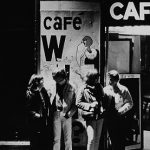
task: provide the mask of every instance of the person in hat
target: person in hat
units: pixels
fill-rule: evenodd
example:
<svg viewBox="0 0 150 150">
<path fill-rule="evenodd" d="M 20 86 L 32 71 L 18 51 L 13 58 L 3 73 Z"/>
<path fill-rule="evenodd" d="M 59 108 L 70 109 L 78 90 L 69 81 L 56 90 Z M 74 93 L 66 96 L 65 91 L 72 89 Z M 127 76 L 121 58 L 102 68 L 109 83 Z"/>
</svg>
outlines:
<svg viewBox="0 0 150 150">
<path fill-rule="evenodd" d="M 67 74 L 65 70 L 66 69 L 57 69 L 52 72 L 52 76 L 55 82 L 56 82 L 55 87 L 55 92 L 51 93 L 52 94 L 54 98 L 52 102 L 53 111 L 54 115 L 53 120 L 54 141 L 53 146 L 53 150 L 60 150 L 61 148 L 61 143 L 62 141 L 61 134 L 62 132 L 64 136 L 63 140 L 64 139 L 65 150 L 72 150 L 72 118 L 75 113 L 77 109 L 76 104 L 76 92 L 74 86 L 69 82 Z"/>
</svg>

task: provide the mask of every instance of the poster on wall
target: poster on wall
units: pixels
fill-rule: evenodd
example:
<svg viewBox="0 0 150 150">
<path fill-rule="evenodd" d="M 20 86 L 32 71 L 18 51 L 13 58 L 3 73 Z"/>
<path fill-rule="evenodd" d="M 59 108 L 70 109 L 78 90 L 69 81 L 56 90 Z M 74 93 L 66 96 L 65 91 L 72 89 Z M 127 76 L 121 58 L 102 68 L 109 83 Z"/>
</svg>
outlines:
<svg viewBox="0 0 150 150">
<path fill-rule="evenodd" d="M 65 1 L 41 1 L 40 4 L 40 64 L 40 68 L 39 72 L 41 72 L 48 80 L 44 83 L 48 84 L 50 81 L 51 74 L 54 69 L 59 68 L 65 68 L 69 73 L 69 77 L 74 84 L 78 87 L 81 82 L 81 76 L 85 69 L 87 69 L 95 67 L 99 70 L 100 42 L 100 7 L 97 3 L 87 2 Z M 85 49 L 90 46 L 90 52 Z M 86 63 L 87 61 L 90 60 L 90 63 Z M 86 45 L 85 43 L 86 40 Z"/>
</svg>

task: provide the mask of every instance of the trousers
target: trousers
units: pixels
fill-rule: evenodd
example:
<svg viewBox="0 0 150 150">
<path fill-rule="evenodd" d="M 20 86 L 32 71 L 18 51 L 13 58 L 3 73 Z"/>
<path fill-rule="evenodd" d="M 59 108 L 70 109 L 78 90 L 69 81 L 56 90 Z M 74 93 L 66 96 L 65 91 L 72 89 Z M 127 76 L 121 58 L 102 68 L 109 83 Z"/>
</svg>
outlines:
<svg viewBox="0 0 150 150">
<path fill-rule="evenodd" d="M 87 135 L 88 139 L 87 144 L 87 150 L 98 150 L 99 146 L 100 139 L 102 131 L 103 123 L 103 122 L 104 121 L 102 117 L 101 119 L 97 120 L 86 121 L 87 131 Z"/>
<path fill-rule="evenodd" d="M 55 112 L 54 113 L 54 119 L 53 123 L 54 137 L 53 150 L 60 150 L 61 148 L 61 144 L 62 140 L 61 138 L 61 134 L 63 131 L 64 139 L 65 150 L 72 150 L 72 120 L 71 116 L 70 118 L 66 118 L 60 114 L 62 113 L 58 111 L 57 111 Z"/>
</svg>

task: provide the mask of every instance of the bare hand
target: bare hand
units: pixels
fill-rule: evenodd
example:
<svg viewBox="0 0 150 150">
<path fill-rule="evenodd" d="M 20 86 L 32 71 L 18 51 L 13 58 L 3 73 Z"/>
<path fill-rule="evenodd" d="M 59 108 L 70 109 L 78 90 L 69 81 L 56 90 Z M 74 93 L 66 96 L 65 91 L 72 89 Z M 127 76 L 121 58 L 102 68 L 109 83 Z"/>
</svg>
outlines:
<svg viewBox="0 0 150 150">
<path fill-rule="evenodd" d="M 98 102 L 94 102 L 90 104 L 91 109 L 92 108 L 95 108 L 98 104 Z"/>
<path fill-rule="evenodd" d="M 38 113 L 35 113 L 34 116 L 36 118 L 40 118 L 42 116 Z"/>
</svg>

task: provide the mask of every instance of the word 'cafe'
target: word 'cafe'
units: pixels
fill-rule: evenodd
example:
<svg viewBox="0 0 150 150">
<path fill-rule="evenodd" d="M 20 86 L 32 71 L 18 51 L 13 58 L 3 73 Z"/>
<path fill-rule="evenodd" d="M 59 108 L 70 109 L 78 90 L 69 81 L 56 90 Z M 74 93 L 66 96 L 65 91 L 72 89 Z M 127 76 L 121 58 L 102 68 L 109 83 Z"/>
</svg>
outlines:
<svg viewBox="0 0 150 150">
<path fill-rule="evenodd" d="M 68 17 L 61 17 L 57 16 L 53 18 L 49 16 L 47 17 L 45 17 L 43 24 L 46 30 L 50 30 L 52 27 L 56 30 L 67 30 L 67 27 L 72 24 L 72 27 L 76 30 L 80 30 L 81 28 L 82 21 L 80 17 L 74 17 L 76 18 Z"/>
<path fill-rule="evenodd" d="M 136 24 L 146 25 L 150 24 L 149 19 L 150 21 L 150 2 L 138 1 L 121 1 L 119 2 L 111 1 L 109 4 L 108 1 L 103 3 L 106 5 L 103 7 L 107 8 L 106 7 L 109 9 L 106 9 L 105 16 L 106 14 L 108 15 L 108 19 L 104 22 L 109 25 L 118 25 L 116 24 L 118 20 L 120 25 L 138 25 Z"/>
<path fill-rule="evenodd" d="M 127 6 L 126 6 L 120 2 L 115 2 L 117 3 L 113 3 L 110 8 L 110 14 L 113 19 L 118 20 L 122 19 L 124 20 L 128 20 L 130 16 L 131 17 L 132 17 L 136 20 L 145 20 L 145 15 L 146 15 L 150 14 L 150 2 L 140 2 L 139 5 L 139 13 L 138 10 L 136 8 L 135 4 L 132 2 L 128 2 Z M 125 12 L 122 12 L 122 8 L 123 10 L 125 7 Z M 148 8 L 149 6 L 149 10 Z"/>
</svg>

